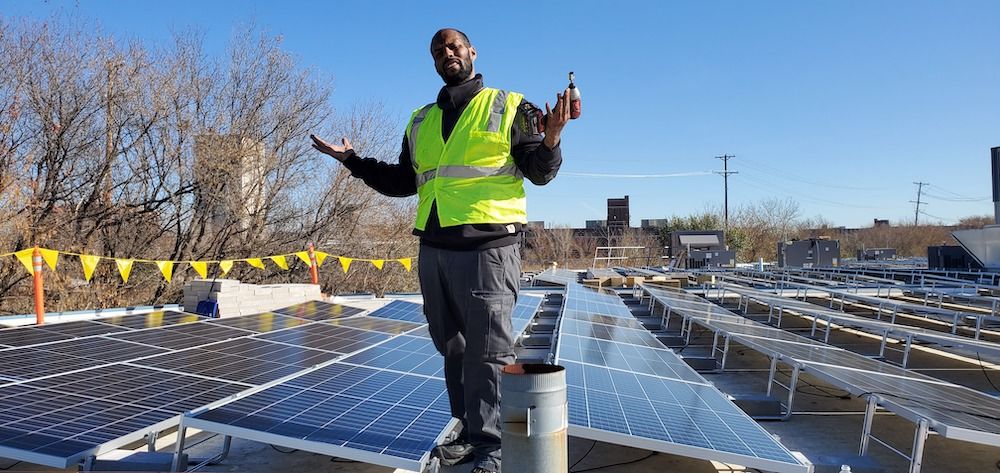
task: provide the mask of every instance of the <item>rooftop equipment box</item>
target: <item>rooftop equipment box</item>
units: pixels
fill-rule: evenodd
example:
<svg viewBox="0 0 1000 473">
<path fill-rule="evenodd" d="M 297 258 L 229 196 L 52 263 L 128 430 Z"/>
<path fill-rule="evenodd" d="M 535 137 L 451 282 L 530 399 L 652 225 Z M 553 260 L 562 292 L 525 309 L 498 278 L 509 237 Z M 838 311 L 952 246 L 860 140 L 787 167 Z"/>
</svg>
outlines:
<svg viewBox="0 0 1000 473">
<path fill-rule="evenodd" d="M 857 252 L 857 260 L 862 261 L 877 261 L 895 259 L 896 257 L 896 249 L 892 248 L 870 248 L 866 249 L 859 249 Z"/>
<path fill-rule="evenodd" d="M 839 241 L 824 239 L 809 239 L 805 240 L 796 240 L 779 242 L 777 246 L 777 261 L 779 267 L 801 267 L 805 268 L 818 267 L 829 267 L 838 266 L 840 254 Z"/>
<path fill-rule="evenodd" d="M 731 268 L 735 267 L 735 251 L 724 250 L 722 251 L 708 251 L 694 250 L 687 256 L 687 268 L 691 269 L 704 268 L 713 268 L 726 267 Z"/>
<path fill-rule="evenodd" d="M 670 233 L 671 243 L 669 249 L 669 255 L 676 257 L 684 253 L 696 251 L 721 251 L 726 249 L 725 243 L 724 232 L 720 230 L 715 231 L 674 231 Z"/>
<path fill-rule="evenodd" d="M 940 270 L 959 270 L 982 269 L 982 265 L 977 262 L 962 246 L 932 246 L 928 247 L 928 268 Z"/>
</svg>

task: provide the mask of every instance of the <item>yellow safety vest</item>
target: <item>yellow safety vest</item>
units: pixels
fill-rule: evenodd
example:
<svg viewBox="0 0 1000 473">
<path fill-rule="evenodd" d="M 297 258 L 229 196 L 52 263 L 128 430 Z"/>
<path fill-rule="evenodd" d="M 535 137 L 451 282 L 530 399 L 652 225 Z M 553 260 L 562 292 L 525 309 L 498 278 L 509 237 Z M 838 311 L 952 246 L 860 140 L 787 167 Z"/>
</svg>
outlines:
<svg viewBox="0 0 1000 473">
<path fill-rule="evenodd" d="M 527 221 L 526 202 L 522 175 L 515 164 L 511 152 L 511 132 L 517 107 L 523 98 L 522 94 L 484 87 L 467 105 L 446 142 L 442 136 L 442 110 L 434 103 L 414 111 L 406 130 L 411 160 L 416 173 L 416 181 L 419 200 L 415 225 L 418 230 L 424 230 L 434 201 L 441 227 L 483 223 L 501 224 Z"/>
</svg>

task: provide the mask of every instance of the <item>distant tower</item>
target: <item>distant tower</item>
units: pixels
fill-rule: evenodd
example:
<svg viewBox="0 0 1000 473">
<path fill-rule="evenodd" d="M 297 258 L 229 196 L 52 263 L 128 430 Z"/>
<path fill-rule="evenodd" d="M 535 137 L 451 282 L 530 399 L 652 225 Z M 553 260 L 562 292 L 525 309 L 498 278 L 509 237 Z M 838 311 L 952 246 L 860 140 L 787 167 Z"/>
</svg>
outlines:
<svg viewBox="0 0 1000 473">
<path fill-rule="evenodd" d="M 623 230 L 630 227 L 629 204 L 629 196 L 627 195 L 622 198 L 611 198 L 607 199 L 608 212 L 607 219 L 607 225 L 609 229 L 619 230 Z"/>
<path fill-rule="evenodd" d="M 195 156 L 194 173 L 197 200 L 196 212 L 206 223 L 210 232 L 216 232 L 236 224 L 240 230 L 245 230 L 263 217 L 265 195 L 266 155 L 264 143 L 239 135 L 202 134 L 195 136 L 194 151 Z"/>
</svg>

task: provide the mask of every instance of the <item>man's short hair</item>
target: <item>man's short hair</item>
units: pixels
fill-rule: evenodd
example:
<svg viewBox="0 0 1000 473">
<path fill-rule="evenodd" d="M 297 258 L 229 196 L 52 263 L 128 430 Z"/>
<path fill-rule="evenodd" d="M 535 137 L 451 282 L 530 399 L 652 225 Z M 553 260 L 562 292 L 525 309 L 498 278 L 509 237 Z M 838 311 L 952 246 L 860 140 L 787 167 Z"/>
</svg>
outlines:
<svg viewBox="0 0 1000 473">
<path fill-rule="evenodd" d="M 471 47 L 471 43 L 467 35 L 463 32 L 455 28 L 443 28 L 438 30 L 432 38 L 432 45 L 436 41 L 443 40 L 444 32 L 449 31 L 453 31 L 457 33 L 463 40 L 466 47 Z"/>
</svg>

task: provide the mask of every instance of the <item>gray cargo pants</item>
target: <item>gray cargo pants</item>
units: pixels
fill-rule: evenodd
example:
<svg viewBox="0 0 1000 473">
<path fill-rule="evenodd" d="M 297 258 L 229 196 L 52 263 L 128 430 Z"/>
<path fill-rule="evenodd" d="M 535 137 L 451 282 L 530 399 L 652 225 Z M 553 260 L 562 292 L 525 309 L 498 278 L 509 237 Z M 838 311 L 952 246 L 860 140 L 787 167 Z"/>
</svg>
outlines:
<svg viewBox="0 0 1000 473">
<path fill-rule="evenodd" d="M 521 269 L 520 247 L 516 244 L 504 247 L 469 251 L 442 250 L 421 244 L 419 252 L 419 278 L 429 330 L 436 348 L 444 357 L 444 369 L 452 416 L 461 420 L 466 437 L 475 448 L 476 462 L 499 469 L 500 453 L 500 369 L 514 361 L 511 317 L 517 294 Z"/>
</svg>

